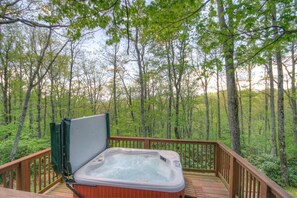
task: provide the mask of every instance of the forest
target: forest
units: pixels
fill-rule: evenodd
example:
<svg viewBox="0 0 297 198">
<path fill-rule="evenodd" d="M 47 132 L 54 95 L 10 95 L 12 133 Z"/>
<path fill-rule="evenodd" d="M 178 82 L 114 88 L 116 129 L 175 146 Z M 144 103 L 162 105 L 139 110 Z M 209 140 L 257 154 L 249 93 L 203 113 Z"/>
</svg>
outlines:
<svg viewBox="0 0 297 198">
<path fill-rule="evenodd" d="M 288 190 L 296 192 L 297 182 L 297 105 L 296 101 L 297 21 L 297 0 L 272 1 L 260 0 L 249 1 L 215 0 L 182 1 L 178 0 L 86 0 L 82 1 L 50 0 L 0 0 L 0 7 L 0 143 L 0 165 L 50 146 L 50 122 L 60 122 L 64 118 L 73 118 L 109 112 L 110 116 L 112 136 L 152 137 L 174 139 L 219 140 L 241 155 L 279 184 Z"/>
</svg>

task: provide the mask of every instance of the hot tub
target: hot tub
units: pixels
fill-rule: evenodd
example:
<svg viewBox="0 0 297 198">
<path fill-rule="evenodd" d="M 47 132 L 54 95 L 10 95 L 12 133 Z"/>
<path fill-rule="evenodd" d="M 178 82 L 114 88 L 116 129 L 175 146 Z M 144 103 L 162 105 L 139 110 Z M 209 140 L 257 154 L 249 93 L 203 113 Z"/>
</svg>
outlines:
<svg viewBox="0 0 297 198">
<path fill-rule="evenodd" d="M 73 119 L 65 119 L 59 124 L 51 123 L 51 130 L 52 158 L 52 164 L 54 169 L 58 174 L 62 174 L 71 190 L 76 191 L 85 198 L 108 197 L 183 197 L 185 184 L 179 155 L 175 152 L 171 151 L 157 150 L 133 149 L 119 148 L 108 148 L 109 136 L 109 118 L 107 114 L 93 116 Z"/>
<path fill-rule="evenodd" d="M 159 150 L 131 149 L 119 148 L 109 148 L 97 156 L 77 171 L 75 172 L 74 177 L 77 184 L 84 185 L 84 188 L 88 188 L 88 186 L 95 186 L 114 187 L 118 188 L 117 190 L 125 188 L 128 191 L 135 189 L 154 192 L 161 196 L 162 192 L 166 194 L 175 195 L 178 197 L 183 194 L 183 190 L 185 186 L 179 155 L 175 152 L 171 151 Z M 85 192 L 80 186 L 79 192 L 83 194 Z M 109 188 L 114 191 L 116 188 Z M 89 197 L 91 195 L 84 195 Z M 96 191 L 100 191 L 97 188 Z"/>
</svg>

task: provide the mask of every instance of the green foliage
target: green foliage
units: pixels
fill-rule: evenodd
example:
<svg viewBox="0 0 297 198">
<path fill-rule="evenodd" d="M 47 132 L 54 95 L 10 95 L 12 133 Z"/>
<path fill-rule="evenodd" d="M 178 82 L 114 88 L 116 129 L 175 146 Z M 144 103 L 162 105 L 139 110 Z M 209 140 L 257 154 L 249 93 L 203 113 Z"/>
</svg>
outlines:
<svg viewBox="0 0 297 198">
<path fill-rule="evenodd" d="M 289 181 L 289 185 L 297 188 L 297 157 L 293 158 L 292 158 L 288 160 L 288 165 Z"/>
<path fill-rule="evenodd" d="M 15 159 L 17 159 L 47 148 L 50 146 L 50 142 L 49 137 L 45 137 L 41 139 L 37 139 L 37 138 L 32 136 L 32 135 L 27 127 L 25 127 L 25 128 L 18 147 L 18 151 Z M 9 162 L 9 156 L 12 149 L 17 125 L 13 124 L 9 124 L 9 125 L 0 127 L 0 156 L 1 156 L 0 160 L 0 164 L 3 164 Z"/>
<path fill-rule="evenodd" d="M 270 178 L 281 186 L 285 186 L 282 179 L 280 169 L 280 163 L 279 158 L 273 157 L 271 155 L 265 154 L 263 155 L 251 155 L 247 156 L 248 160 L 254 165 L 262 171 Z M 289 185 L 293 187 L 297 187 L 297 158 L 292 158 L 288 160 L 288 169 L 289 181 Z"/>
</svg>

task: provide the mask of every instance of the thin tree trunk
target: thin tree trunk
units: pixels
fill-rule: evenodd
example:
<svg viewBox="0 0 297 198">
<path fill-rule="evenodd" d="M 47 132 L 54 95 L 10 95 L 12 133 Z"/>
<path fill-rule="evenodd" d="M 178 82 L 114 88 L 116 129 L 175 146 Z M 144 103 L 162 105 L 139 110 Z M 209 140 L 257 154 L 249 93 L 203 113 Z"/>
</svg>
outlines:
<svg viewBox="0 0 297 198">
<path fill-rule="evenodd" d="M 37 137 L 40 139 L 42 135 L 41 134 L 41 90 L 42 92 L 41 87 L 41 82 L 39 82 L 37 86 Z"/>
<path fill-rule="evenodd" d="M 205 114 L 206 118 L 205 116 L 206 126 L 206 140 L 209 140 L 210 124 L 209 111 L 209 107 L 208 92 L 208 83 L 206 77 L 204 77 L 204 82 L 201 84 L 203 84 L 204 92 L 204 98 L 206 110 Z"/>
<path fill-rule="evenodd" d="M 44 124 L 43 129 L 43 136 L 47 135 L 46 134 L 47 124 L 47 94 L 45 90 L 44 97 L 44 113 L 43 120 Z"/>
<path fill-rule="evenodd" d="M 167 118 L 167 138 L 170 139 L 171 139 L 172 121 L 172 113 L 173 95 L 172 77 L 172 71 L 170 60 L 170 55 L 169 57 L 170 50 L 168 45 L 171 45 L 166 42 L 167 61 L 168 67 L 167 65 L 168 82 L 168 88 L 169 92 L 168 101 Z"/>
<path fill-rule="evenodd" d="M 244 115 L 243 111 L 242 96 L 242 92 L 241 87 L 239 81 L 238 74 L 236 71 L 236 78 L 238 90 L 238 97 L 239 105 L 240 119 L 241 131 L 243 144 L 245 145 L 245 139 L 244 132 L 245 134 Z"/>
<path fill-rule="evenodd" d="M 268 108 L 269 106 L 268 102 L 269 104 L 269 95 L 268 82 L 267 78 L 268 80 L 268 70 L 266 67 L 265 82 L 265 110 L 264 127 L 264 135 L 265 153 L 267 153 L 267 134 L 269 127 Z"/>
<path fill-rule="evenodd" d="M 1 83 L 3 103 L 4 122 L 6 125 L 9 124 L 9 95 L 8 91 L 9 83 L 9 71 L 8 67 L 9 57 L 9 49 L 6 49 L 5 52 L 5 58 L 1 57 L 2 58 L 3 68 L 3 86 Z"/>
<path fill-rule="evenodd" d="M 217 135 L 218 139 L 221 139 L 221 114 L 220 110 L 221 112 L 220 105 L 220 93 L 219 82 L 220 84 L 219 79 L 219 70 L 217 67 L 216 74 L 217 84 L 216 82 L 217 90 Z"/>
<path fill-rule="evenodd" d="M 33 133 L 34 135 L 34 130 L 33 123 L 34 119 L 33 114 L 33 106 L 32 102 L 33 104 L 32 100 L 29 100 L 29 129 L 30 137 L 32 138 L 34 137 Z"/>
<path fill-rule="evenodd" d="M 143 69 L 141 61 L 141 57 L 140 51 L 138 46 L 139 38 L 139 30 L 140 29 L 136 28 L 135 39 L 135 48 L 137 56 L 137 62 L 139 71 L 139 75 L 140 91 L 140 100 L 141 104 L 140 108 L 141 114 L 141 129 L 143 136 L 143 137 L 147 137 L 146 127 L 145 122 L 145 97 L 144 93 L 145 91 L 145 87 L 143 75 Z"/>
<path fill-rule="evenodd" d="M 118 118 L 117 101 L 117 80 L 116 82 L 117 74 L 117 53 L 118 49 L 116 48 L 118 48 L 117 43 L 114 47 L 114 51 L 113 64 L 114 68 L 113 75 L 113 97 L 114 113 L 114 119 L 116 128 L 116 132 L 117 136 L 121 135 L 119 134 L 118 123 Z"/>
<path fill-rule="evenodd" d="M 272 60 L 271 55 L 269 55 L 268 60 L 268 69 L 270 84 L 270 106 L 271 124 L 271 155 L 275 157 L 276 156 L 277 156 L 277 149 L 276 132 L 276 121 L 275 108 L 275 104 L 274 97 L 275 99 L 274 88 L 274 78 L 273 71 Z"/>
<path fill-rule="evenodd" d="M 251 116 L 252 112 L 252 85 L 251 81 L 253 80 L 251 78 L 252 68 L 250 64 L 248 66 L 248 77 L 249 87 L 248 104 L 248 143 L 250 146 L 251 140 L 251 128 L 252 114 Z"/>
<path fill-rule="evenodd" d="M 175 110 L 175 120 L 174 131 L 176 139 L 180 139 L 181 138 L 178 129 L 179 131 L 179 108 L 180 92 L 180 88 L 177 88 L 176 92 L 176 96 L 174 97 L 176 97 Z"/>
<path fill-rule="evenodd" d="M 132 108 L 133 105 L 131 93 L 131 90 L 128 90 L 128 89 L 125 83 L 124 79 L 122 75 L 119 75 L 121 79 L 125 92 L 127 96 L 128 104 L 130 110 L 130 114 L 133 122 L 135 121 L 135 117 L 134 112 Z"/>
<path fill-rule="evenodd" d="M 71 115 L 71 102 L 72 86 L 73 72 L 73 68 L 75 59 L 74 52 L 75 48 L 73 40 L 70 45 L 71 46 L 70 49 L 70 68 L 69 79 L 68 96 L 68 104 L 67 115 L 70 119 Z"/>
<path fill-rule="evenodd" d="M 27 112 L 29 100 L 31 95 L 31 91 L 33 87 L 32 84 L 33 83 L 30 83 L 28 88 L 26 92 L 24 103 L 22 111 L 22 113 L 19 119 L 19 123 L 15 139 L 13 148 L 11 152 L 9 158 L 11 162 L 14 159 L 17 152 L 18 144 L 20 139 L 21 133 L 25 120 Z"/>
</svg>

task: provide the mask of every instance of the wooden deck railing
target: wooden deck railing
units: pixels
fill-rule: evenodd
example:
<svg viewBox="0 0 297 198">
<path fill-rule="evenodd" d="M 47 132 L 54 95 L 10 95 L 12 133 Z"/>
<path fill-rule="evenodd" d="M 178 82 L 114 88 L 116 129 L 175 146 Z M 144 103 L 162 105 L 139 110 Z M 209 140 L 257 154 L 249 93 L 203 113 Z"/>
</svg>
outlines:
<svg viewBox="0 0 297 198">
<path fill-rule="evenodd" d="M 265 175 L 259 171 L 252 165 L 246 160 L 230 149 L 221 143 L 217 143 L 218 155 L 217 157 L 218 161 L 218 170 L 217 174 L 221 179 L 225 185 L 228 189 L 231 197 L 245 197 L 278 198 L 283 198 L 292 197 L 278 185 L 273 181 Z"/>
<path fill-rule="evenodd" d="M 229 192 L 231 197 L 248 198 L 246 197 L 259 198 L 283 198 L 292 197 L 278 185 L 265 175 L 259 171 L 247 161 L 226 146 L 218 142 L 204 141 L 174 140 L 165 139 L 145 138 L 115 137 L 110 137 L 110 146 L 113 147 L 138 148 L 172 150 L 177 152 L 180 154 L 183 167 L 184 170 L 190 170 L 198 172 L 210 172 L 214 173 L 222 180 Z"/>
<path fill-rule="evenodd" d="M 169 140 L 169 139 L 142 138 L 124 137 L 111 137 L 109 143 L 109 147 L 140 148 L 150 149 L 171 150 L 175 151 L 180 154 L 183 167 L 184 170 L 189 170 L 197 172 L 203 172 L 214 173 L 222 180 L 229 192 L 231 197 L 236 197 L 243 198 L 248 197 L 275 198 L 286 198 L 291 196 L 269 178 L 260 172 L 248 162 L 240 156 L 224 145 L 220 143 L 212 141 Z M 0 166 L 0 187 L 10 188 L 41 193 L 45 191 L 50 187 L 62 179 L 54 173 L 50 165 L 50 148 Z"/>
<path fill-rule="evenodd" d="M 51 160 L 51 149 L 49 148 L 38 152 L 24 157 L 2 165 L 0 167 L 0 187 L 8 188 L 38 193 L 42 193 L 61 180 L 59 176 L 55 174 L 50 164 Z"/>
</svg>

